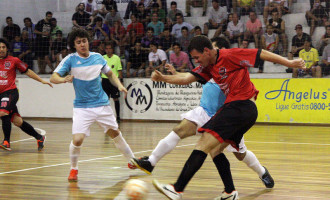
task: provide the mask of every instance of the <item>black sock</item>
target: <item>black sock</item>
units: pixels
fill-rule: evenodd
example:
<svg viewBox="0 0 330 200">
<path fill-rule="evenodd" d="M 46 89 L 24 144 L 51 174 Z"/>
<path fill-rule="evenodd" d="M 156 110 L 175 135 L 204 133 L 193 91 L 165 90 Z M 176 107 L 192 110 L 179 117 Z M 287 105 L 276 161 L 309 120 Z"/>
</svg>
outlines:
<svg viewBox="0 0 330 200">
<path fill-rule="evenodd" d="M 115 105 L 116 114 L 117 118 L 120 118 L 120 104 L 119 99 L 118 101 L 114 101 Z"/>
<path fill-rule="evenodd" d="M 230 164 L 228 160 L 224 154 L 222 153 L 221 153 L 214 158 L 213 161 L 217 168 L 222 180 L 225 187 L 225 191 L 226 193 L 230 193 L 235 189 L 234 185 L 230 168 Z"/>
<path fill-rule="evenodd" d="M 177 181 L 174 185 L 175 190 L 178 192 L 183 192 L 183 191 L 188 183 L 194 175 L 200 168 L 203 164 L 207 156 L 207 154 L 202 151 L 198 150 L 194 150 L 186 162 L 184 167 Z"/>
<path fill-rule="evenodd" d="M 8 141 L 9 142 L 10 142 L 11 130 L 12 127 L 11 122 L 11 117 L 8 115 L 1 117 L 2 121 L 2 127 L 4 135 L 4 140 Z"/>
<path fill-rule="evenodd" d="M 23 122 L 20 128 L 22 128 L 20 129 L 29 135 L 32 136 L 38 140 L 40 140 L 42 137 L 42 135 L 41 135 L 37 132 L 36 131 L 30 124 L 24 121 Z"/>
</svg>

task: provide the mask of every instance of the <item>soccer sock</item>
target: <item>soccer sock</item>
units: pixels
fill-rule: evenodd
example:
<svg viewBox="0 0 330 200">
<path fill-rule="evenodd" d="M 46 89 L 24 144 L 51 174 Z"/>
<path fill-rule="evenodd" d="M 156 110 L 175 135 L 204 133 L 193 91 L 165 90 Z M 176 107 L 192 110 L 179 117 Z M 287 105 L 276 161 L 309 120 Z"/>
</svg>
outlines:
<svg viewBox="0 0 330 200">
<path fill-rule="evenodd" d="M 225 187 L 225 191 L 226 193 L 230 193 L 235 189 L 234 185 L 230 168 L 230 164 L 228 160 L 224 154 L 222 153 L 221 153 L 214 158 L 213 161 L 217 168 L 219 174 L 222 180 Z"/>
<path fill-rule="evenodd" d="M 22 128 L 20 129 L 29 135 L 32 136 L 38 140 L 40 140 L 42 137 L 42 135 L 41 135 L 37 132 L 36 131 L 30 124 L 25 121 L 23 121 L 23 122 L 20 128 Z"/>
<path fill-rule="evenodd" d="M 117 118 L 120 118 L 120 104 L 119 99 L 118 101 L 114 101 L 115 105 L 116 115 Z"/>
<path fill-rule="evenodd" d="M 80 154 L 80 152 L 81 146 L 75 146 L 72 141 L 71 141 L 69 149 L 70 160 L 71 164 L 71 169 L 75 169 L 78 170 L 78 158 Z"/>
<path fill-rule="evenodd" d="M 120 133 L 117 137 L 113 138 L 113 140 L 117 149 L 119 149 L 124 156 L 125 156 L 128 161 L 130 161 L 131 158 L 134 158 L 134 155 L 132 151 L 129 146 L 125 140 L 122 136 L 122 135 L 121 131 Z"/>
<path fill-rule="evenodd" d="M 2 127 L 4 135 L 4 140 L 8 141 L 9 142 L 10 142 L 11 130 L 12 127 L 11 122 L 11 117 L 8 115 L 1 117 L 2 121 Z"/>
<path fill-rule="evenodd" d="M 155 166 L 161 158 L 173 150 L 176 146 L 180 140 L 180 137 L 173 131 L 172 130 L 166 137 L 159 141 L 159 142 L 156 147 L 153 151 L 151 155 L 149 156 L 149 160 L 152 166 Z"/>
<path fill-rule="evenodd" d="M 191 179 L 194 175 L 200 168 L 203 164 L 207 156 L 207 154 L 202 151 L 198 150 L 194 150 L 186 162 L 184 167 L 177 181 L 174 185 L 175 190 L 178 192 L 183 192 L 186 186 Z"/>
<path fill-rule="evenodd" d="M 264 172 L 266 172 L 264 167 L 262 166 L 257 158 L 254 153 L 248 150 L 246 151 L 246 155 L 242 161 L 250 168 L 258 174 L 260 178 L 266 173 Z"/>
</svg>

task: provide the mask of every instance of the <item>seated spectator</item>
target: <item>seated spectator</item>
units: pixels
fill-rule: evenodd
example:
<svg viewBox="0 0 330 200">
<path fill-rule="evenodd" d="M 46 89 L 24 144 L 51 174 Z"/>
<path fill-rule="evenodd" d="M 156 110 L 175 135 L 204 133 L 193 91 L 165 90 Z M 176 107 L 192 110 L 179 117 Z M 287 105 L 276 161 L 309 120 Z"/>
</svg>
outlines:
<svg viewBox="0 0 330 200">
<path fill-rule="evenodd" d="M 311 47 L 311 39 L 308 39 L 304 41 L 304 47 L 299 53 L 299 58 L 302 58 L 305 62 L 306 70 L 295 68 L 293 70 L 292 77 L 294 78 L 298 78 L 298 76 L 300 77 L 308 73 L 312 73 L 312 77 L 321 78 L 322 73 L 321 68 L 318 64 L 319 58 L 319 57 L 318 53 L 316 49 Z"/>
<path fill-rule="evenodd" d="M 267 6 L 265 4 L 263 16 L 264 18 L 264 23 L 267 24 L 268 15 L 274 10 L 276 9 L 278 11 L 279 15 L 279 17 L 283 17 L 281 16 L 288 13 L 290 13 L 289 6 L 291 9 L 292 1 L 293 0 L 268 0 L 268 5 L 266 1 Z"/>
<path fill-rule="evenodd" d="M 206 16 L 206 15 L 208 0 L 186 0 L 186 15 L 187 13 L 186 17 L 191 17 L 190 6 L 195 7 L 203 7 L 203 11 L 202 16 Z"/>
<path fill-rule="evenodd" d="M 155 43 L 159 44 L 159 37 L 158 39 L 155 35 L 154 37 L 154 31 L 152 27 L 148 27 L 150 28 L 147 28 L 147 32 L 145 37 L 143 37 L 141 43 L 143 52 L 144 51 L 148 52 L 152 49 L 150 49 L 150 45 L 151 43 Z"/>
<path fill-rule="evenodd" d="M 72 18 L 73 28 L 79 28 L 84 29 L 88 26 L 90 26 L 92 21 L 91 20 L 91 15 L 86 12 L 85 11 L 85 4 L 81 3 L 79 3 L 78 6 L 78 10 L 77 12 L 73 14 Z"/>
<path fill-rule="evenodd" d="M 194 36 L 200 35 L 204 35 L 202 32 L 202 30 L 200 26 L 195 26 L 194 31 Z"/>
<path fill-rule="evenodd" d="M 239 47 L 239 48 L 248 49 L 249 44 L 249 40 L 247 39 L 243 39 L 243 40 L 240 46 Z"/>
<path fill-rule="evenodd" d="M 329 16 L 326 8 L 324 7 L 320 4 L 320 0 L 315 0 L 313 7 L 308 11 L 306 11 L 306 19 L 310 28 L 310 36 L 313 36 L 316 26 L 325 26 L 327 21 L 328 21 Z"/>
<path fill-rule="evenodd" d="M 111 8 L 114 8 L 116 12 L 118 12 L 116 0 L 103 0 L 102 3 L 102 8 L 98 11 L 103 17 L 107 15 L 111 10 Z"/>
<path fill-rule="evenodd" d="M 51 49 L 50 54 L 45 56 L 45 59 L 46 63 L 52 70 L 52 72 L 55 68 L 52 64 L 58 61 L 56 60 L 63 49 L 66 49 L 67 43 L 66 39 L 64 37 L 63 39 L 63 34 L 61 30 L 58 30 L 56 33 L 56 38 L 52 41 L 51 45 Z"/>
<path fill-rule="evenodd" d="M 208 22 L 204 24 L 204 34 L 207 35 L 208 35 L 209 28 L 210 29 L 218 29 L 218 31 L 220 36 L 221 32 L 225 31 L 225 27 L 227 23 L 227 11 L 224 7 L 220 7 L 219 4 L 218 0 L 212 0 L 212 7 L 210 10 L 210 12 L 208 18 L 209 18 Z"/>
<path fill-rule="evenodd" d="M 160 8 L 159 4 L 158 3 L 154 3 L 153 5 L 152 3 L 152 7 L 150 15 L 151 15 L 152 17 L 153 13 L 157 13 L 158 15 L 158 20 L 164 23 L 166 23 L 166 14 L 164 9 Z"/>
<path fill-rule="evenodd" d="M 329 75 L 330 75 L 330 42 L 329 40 L 327 45 L 324 49 L 322 55 L 322 61 L 321 68 L 324 76 Z"/>
<path fill-rule="evenodd" d="M 165 28 L 163 32 L 162 37 L 160 39 L 159 45 L 159 49 L 161 49 L 165 51 L 168 58 L 169 58 L 170 53 L 172 50 L 172 46 L 176 40 L 170 33 L 170 32 L 169 28 Z"/>
<path fill-rule="evenodd" d="M 22 43 L 26 46 L 28 50 L 23 57 L 22 61 L 28 64 L 28 68 L 32 70 L 33 70 L 33 60 L 34 46 L 34 40 L 29 38 L 29 33 L 27 31 L 23 30 L 22 32 L 21 39 Z"/>
<path fill-rule="evenodd" d="M 51 34 L 51 40 L 52 40 L 56 39 L 57 35 L 56 37 L 57 31 L 59 31 L 63 32 L 63 29 L 57 25 L 57 21 L 56 18 L 53 18 L 50 20 L 51 24 L 51 31 L 52 29 Z"/>
<path fill-rule="evenodd" d="M 326 32 L 321 38 L 318 42 L 317 47 L 317 49 L 320 55 L 324 55 L 322 54 L 325 47 L 326 46 L 330 43 L 330 25 L 327 25 L 326 28 Z"/>
<path fill-rule="evenodd" d="M 146 69 L 146 77 L 150 77 L 151 73 L 155 70 L 157 70 L 163 73 L 164 73 L 165 69 L 165 65 L 167 61 L 167 57 L 165 52 L 162 50 L 157 48 L 158 44 L 154 42 L 150 44 L 150 47 L 151 51 L 148 56 L 149 64 L 149 65 Z"/>
<path fill-rule="evenodd" d="M 92 16 L 95 16 L 98 12 L 98 8 L 96 0 L 82 0 L 81 4 L 82 2 L 85 6 L 85 12 L 86 12 Z"/>
<path fill-rule="evenodd" d="M 244 39 L 249 39 L 250 41 L 254 40 L 256 49 L 257 48 L 259 48 L 259 39 L 262 33 L 262 25 L 261 21 L 257 18 L 256 14 L 253 10 L 251 13 L 250 11 L 249 19 L 246 24 L 246 30 L 244 34 Z"/>
<path fill-rule="evenodd" d="M 183 26 L 185 27 L 182 27 L 181 32 L 182 36 L 177 39 L 177 41 L 180 45 L 180 49 L 184 52 L 188 53 L 188 48 L 190 41 L 193 36 L 193 35 L 190 34 L 187 27 Z"/>
<path fill-rule="evenodd" d="M 178 72 L 185 72 L 190 71 L 192 70 L 192 66 L 189 60 L 189 58 L 188 54 L 182 51 L 181 52 L 181 47 L 179 43 L 175 43 L 173 44 L 173 48 L 174 54 L 173 52 L 170 56 L 170 62 Z"/>
<path fill-rule="evenodd" d="M 175 23 L 177 23 L 176 19 L 176 15 L 177 13 L 181 13 L 182 17 L 183 15 L 183 14 L 181 10 L 177 9 L 177 2 L 173 1 L 172 1 L 170 5 L 171 7 L 170 6 L 170 11 L 168 12 L 167 19 L 168 28 L 172 27 Z"/>
<path fill-rule="evenodd" d="M 137 40 L 135 44 L 134 48 L 130 53 L 130 55 L 128 59 L 127 68 L 126 78 L 137 77 L 143 77 L 145 74 L 145 69 L 147 56 L 141 49 L 141 41 L 139 40 Z"/>
<path fill-rule="evenodd" d="M 120 14 L 116 11 L 114 7 L 110 7 L 109 10 L 110 12 L 107 13 L 105 19 L 105 24 L 109 25 L 108 26 L 108 27 L 112 27 L 114 26 L 114 22 L 120 20 L 121 22 L 121 19 Z"/>
<path fill-rule="evenodd" d="M 24 42 L 21 38 L 21 36 L 16 33 L 17 34 L 14 38 L 14 39 L 11 43 L 11 50 L 12 56 L 17 57 L 24 62 L 26 62 L 31 69 L 32 69 L 32 55 L 31 57 L 32 50 L 30 45 L 29 47 L 29 43 Z M 28 37 L 26 36 L 28 35 L 26 31 L 24 31 L 24 37 Z M 30 63 L 31 65 L 31 66 L 29 65 Z"/>
<path fill-rule="evenodd" d="M 188 23 L 183 21 L 183 15 L 181 13 L 177 13 L 176 15 L 177 23 L 172 27 L 172 31 L 171 33 L 176 39 L 180 37 L 181 37 L 181 30 L 183 26 L 186 26 L 190 32 L 193 32 L 193 28 L 195 28 L 190 24 Z"/>
<path fill-rule="evenodd" d="M 285 33 L 285 21 L 281 18 L 279 18 L 279 15 L 277 10 L 274 10 L 272 13 L 272 18 L 268 20 L 267 26 L 268 25 L 272 25 L 273 27 L 274 33 L 278 34 L 278 35 L 280 39 L 281 44 L 282 42 L 283 49 L 282 56 L 287 56 L 288 45 L 287 36 Z"/>
<path fill-rule="evenodd" d="M 138 37 L 136 33 L 136 30 L 134 29 L 130 29 L 129 33 L 127 35 L 126 33 L 125 40 L 125 57 L 128 58 L 129 58 L 129 55 L 132 50 L 134 50 L 135 43 L 139 40 L 140 40 L 142 39 Z M 141 44 L 141 41 L 140 42 Z"/>
<path fill-rule="evenodd" d="M 128 34 L 131 29 L 135 29 L 137 36 L 141 38 L 142 36 L 143 38 L 144 32 L 144 28 L 143 24 L 137 21 L 136 14 L 131 14 L 131 25 L 130 23 L 127 27 L 127 32 Z"/>
<path fill-rule="evenodd" d="M 94 32 L 94 33 L 93 37 L 94 41 L 109 41 L 109 37 L 110 31 L 108 25 L 103 23 L 103 20 L 100 16 L 96 17 L 94 21 L 95 23 L 96 24 L 92 27 Z"/>
<path fill-rule="evenodd" d="M 158 20 L 158 12 L 157 14 L 156 12 L 152 14 L 152 20 L 148 25 L 147 27 L 149 27 L 153 28 L 154 32 L 154 36 L 158 36 L 157 37 L 161 35 L 164 29 L 164 24 L 163 22 Z"/>
<path fill-rule="evenodd" d="M 119 20 L 117 21 L 116 21 L 114 25 L 110 30 L 110 35 L 111 41 L 113 41 L 115 45 L 115 47 L 119 47 L 120 53 L 120 55 L 119 55 L 121 58 L 124 57 L 125 43 L 126 30 L 125 29 L 122 25 L 121 21 Z"/>
<path fill-rule="evenodd" d="M 138 10 L 137 12 L 137 8 L 139 4 L 139 3 L 143 3 L 144 4 L 144 8 L 148 11 L 150 10 L 152 5 L 154 1 L 150 0 L 143 0 L 145 1 L 137 0 L 130 0 L 128 3 L 125 13 L 124 19 L 128 19 L 130 15 L 130 13 L 135 14 L 137 14 Z"/>
<path fill-rule="evenodd" d="M 56 66 L 58 66 L 63 59 L 68 55 L 68 50 L 69 49 L 66 48 L 62 49 L 62 50 L 58 55 L 56 59 Z"/>
<path fill-rule="evenodd" d="M 9 42 L 13 41 L 15 37 L 15 36 L 20 35 L 21 35 L 20 27 L 16 24 L 13 23 L 12 17 L 8 16 L 6 19 L 7 26 L 4 27 L 3 32 L 3 38 L 4 38 Z"/>
<path fill-rule="evenodd" d="M 36 34 L 34 32 L 35 28 L 35 24 L 33 24 L 31 18 L 27 17 L 28 18 L 24 18 L 24 25 L 25 25 L 22 30 L 23 31 L 27 31 L 28 33 L 28 37 L 30 40 L 34 40 L 36 38 Z"/>
<path fill-rule="evenodd" d="M 323 3 L 321 2 L 325 2 L 325 7 L 327 8 L 327 12 L 330 12 L 330 1 L 328 0 L 322 0 L 319 2 Z M 310 0 L 310 7 L 311 9 L 314 5 L 315 0 Z"/>
<path fill-rule="evenodd" d="M 244 28 L 243 23 L 240 22 L 237 13 L 234 13 L 233 15 L 233 19 L 232 21 L 228 23 L 227 29 L 225 33 L 225 34 L 230 41 L 231 44 L 238 43 L 239 48 L 240 47 L 243 39 L 244 33 Z"/>
<path fill-rule="evenodd" d="M 140 2 L 138 5 L 138 9 L 136 15 L 139 22 L 142 23 L 145 29 L 147 28 L 147 24 L 149 23 L 150 19 L 150 12 L 145 9 L 144 4 L 145 3 Z"/>
<path fill-rule="evenodd" d="M 311 36 L 305 33 L 304 33 L 302 29 L 303 29 L 302 25 L 299 24 L 295 26 L 296 34 L 292 39 L 292 43 L 291 52 L 289 52 L 288 57 L 289 60 L 293 60 L 293 57 L 297 57 L 299 56 L 299 52 L 304 48 L 304 42 L 307 40 L 311 40 Z"/>
<path fill-rule="evenodd" d="M 240 16 L 245 15 L 250 15 L 248 14 L 252 11 L 255 11 L 254 7 L 255 5 L 255 0 L 237 0 L 237 12 L 238 12 Z"/>
<path fill-rule="evenodd" d="M 278 46 L 279 42 L 279 38 L 277 34 L 273 32 L 273 26 L 271 25 L 267 25 L 267 28 L 266 33 L 261 36 L 261 45 L 262 49 L 264 49 L 273 53 L 279 54 Z M 263 71 L 264 62 L 262 59 L 261 64 L 259 67 L 259 69 L 258 73 L 262 73 Z"/>
</svg>

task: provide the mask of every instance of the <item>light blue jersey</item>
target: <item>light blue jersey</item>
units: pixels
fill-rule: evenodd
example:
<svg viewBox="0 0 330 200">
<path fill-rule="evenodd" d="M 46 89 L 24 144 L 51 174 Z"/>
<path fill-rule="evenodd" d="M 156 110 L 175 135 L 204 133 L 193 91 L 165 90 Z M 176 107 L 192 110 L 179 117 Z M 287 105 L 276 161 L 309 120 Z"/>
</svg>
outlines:
<svg viewBox="0 0 330 200">
<path fill-rule="evenodd" d="M 98 53 L 90 52 L 89 57 L 85 58 L 79 56 L 78 53 L 73 53 L 65 57 L 54 71 L 61 76 L 63 76 L 70 72 L 73 77 L 73 84 L 75 92 L 76 97 L 74 101 L 74 108 L 87 108 L 98 107 L 102 106 L 109 105 L 109 100 L 106 94 L 102 88 L 100 76 L 101 72 L 108 73 L 110 69 L 107 65 L 107 63 L 103 57 Z"/>
<path fill-rule="evenodd" d="M 200 106 L 204 109 L 209 116 L 212 117 L 224 103 L 226 99 L 225 95 L 224 94 L 221 90 L 219 86 L 212 80 L 211 80 L 204 85 L 203 86 L 203 90 L 200 102 Z"/>
</svg>

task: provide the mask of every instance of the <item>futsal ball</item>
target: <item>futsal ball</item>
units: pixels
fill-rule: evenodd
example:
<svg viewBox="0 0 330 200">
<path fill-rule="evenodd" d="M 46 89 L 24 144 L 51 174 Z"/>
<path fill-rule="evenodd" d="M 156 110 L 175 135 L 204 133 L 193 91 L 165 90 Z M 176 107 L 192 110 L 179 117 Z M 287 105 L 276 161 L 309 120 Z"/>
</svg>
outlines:
<svg viewBox="0 0 330 200">
<path fill-rule="evenodd" d="M 143 181 L 138 179 L 131 179 L 126 183 L 124 188 L 126 195 L 127 199 L 130 200 L 146 200 L 147 198 L 148 192 L 148 188 L 146 182 Z"/>
</svg>

